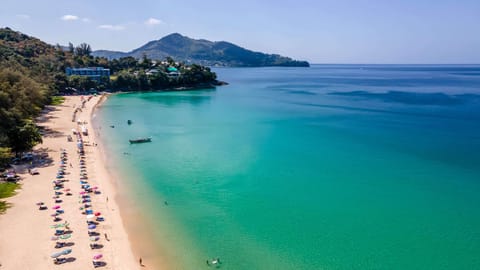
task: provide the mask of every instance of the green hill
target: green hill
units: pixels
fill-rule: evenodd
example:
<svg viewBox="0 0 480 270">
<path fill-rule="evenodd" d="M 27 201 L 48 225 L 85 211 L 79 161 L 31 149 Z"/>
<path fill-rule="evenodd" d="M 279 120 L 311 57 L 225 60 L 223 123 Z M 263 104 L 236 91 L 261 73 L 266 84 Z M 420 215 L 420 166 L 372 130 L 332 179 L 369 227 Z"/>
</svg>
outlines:
<svg viewBox="0 0 480 270">
<path fill-rule="evenodd" d="M 26 151 L 42 139 L 32 120 L 51 99 L 52 94 L 56 92 L 56 75 L 61 73 L 66 62 L 65 54 L 53 46 L 34 38 L 7 28 L 0 28 L 0 145 L 0 166 L 1 168 L 10 156 L 10 151 L 17 152 Z"/>
<path fill-rule="evenodd" d="M 297 61 L 290 58 L 274 54 L 267 54 L 259 52 L 254 52 L 225 41 L 215 42 L 202 39 L 197 40 L 175 33 L 158 40 L 148 42 L 148 43 L 130 52 L 126 53 L 102 50 L 93 52 L 92 55 L 105 57 L 110 59 L 128 56 L 132 56 L 136 58 L 140 58 L 144 55 L 153 59 L 163 59 L 169 56 L 180 61 L 190 62 L 207 65 L 254 67 L 267 66 L 293 66 L 308 67 L 309 63 L 305 61 Z"/>
</svg>

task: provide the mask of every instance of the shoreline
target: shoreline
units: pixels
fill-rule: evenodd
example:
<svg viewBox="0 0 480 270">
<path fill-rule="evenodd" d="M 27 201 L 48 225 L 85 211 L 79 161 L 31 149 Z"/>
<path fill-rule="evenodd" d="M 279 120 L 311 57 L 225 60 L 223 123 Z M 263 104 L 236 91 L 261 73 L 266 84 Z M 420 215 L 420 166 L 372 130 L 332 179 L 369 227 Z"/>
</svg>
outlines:
<svg viewBox="0 0 480 270">
<path fill-rule="evenodd" d="M 101 253 L 105 264 L 101 269 L 143 269 L 140 265 L 125 225 L 127 221 L 122 216 L 120 205 L 117 201 L 117 192 L 113 178 L 107 171 L 106 164 L 102 157 L 102 151 L 96 145 L 97 138 L 91 120 L 95 110 L 107 98 L 103 95 L 91 98 L 77 115 L 76 120 L 87 121 L 88 135 L 84 137 L 86 162 L 89 183 L 93 186 L 98 186 L 100 193 L 92 196 L 91 204 L 93 209 L 100 212 L 106 221 L 98 223 L 96 230 L 100 234 L 97 242 L 103 247 L 99 249 L 91 250 L 86 221 L 86 216 L 81 213 L 78 198 L 81 188 L 78 182 L 80 172 L 75 142 L 67 142 L 67 136 L 72 134 L 71 129 L 78 129 L 77 123 L 73 122 L 71 117 L 73 113 L 81 103 L 81 96 L 66 96 L 63 104 L 56 106 L 48 106 L 36 122 L 44 129 L 43 142 L 34 148 L 35 153 L 49 153 L 45 165 L 37 167 L 39 175 L 28 175 L 25 170 L 19 171 L 21 187 L 15 196 L 5 199 L 12 205 L 5 214 L 0 215 L 0 269 L 73 269 L 92 268 L 92 256 Z M 58 204 L 65 213 L 61 215 L 62 221 L 68 221 L 71 232 L 70 240 L 72 252 L 67 257 L 67 262 L 60 265 L 53 264 L 50 254 L 63 250 L 54 248 L 55 244 L 51 239 L 56 230 L 50 227 L 55 224 L 50 216 L 55 203 L 53 199 L 52 181 L 55 177 L 59 164 L 62 148 L 66 150 L 68 161 L 71 165 L 66 167 L 65 188 L 71 189 L 72 196 L 61 196 L 62 202 Z M 43 211 L 39 210 L 36 203 L 42 201 L 49 209 Z"/>
<path fill-rule="evenodd" d="M 104 142 L 101 137 L 101 132 L 102 128 L 99 123 L 94 120 L 98 111 L 109 96 L 114 95 L 119 93 L 109 93 L 102 95 L 103 99 L 98 101 L 91 113 L 90 122 L 91 127 L 94 132 L 96 142 L 101 142 L 96 148 L 105 170 L 109 176 L 109 182 L 112 186 L 114 191 L 114 196 L 116 204 L 121 208 L 120 215 L 129 238 L 130 244 L 132 248 L 133 252 L 136 257 L 141 257 L 147 269 L 170 269 L 167 257 L 163 256 L 164 254 L 162 246 L 156 245 L 152 238 L 155 227 L 148 219 L 138 206 L 134 198 L 128 195 L 130 187 L 126 180 L 124 175 L 119 171 L 115 171 L 116 160 L 107 158 L 108 152 Z M 113 179 L 121 179 L 116 181 Z"/>
</svg>

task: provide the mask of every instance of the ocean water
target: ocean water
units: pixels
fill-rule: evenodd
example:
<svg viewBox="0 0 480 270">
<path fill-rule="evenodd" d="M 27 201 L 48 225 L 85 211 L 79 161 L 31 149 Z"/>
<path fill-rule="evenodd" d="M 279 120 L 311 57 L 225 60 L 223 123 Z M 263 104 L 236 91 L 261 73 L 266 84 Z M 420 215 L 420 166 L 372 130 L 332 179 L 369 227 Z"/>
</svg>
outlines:
<svg viewBox="0 0 480 270">
<path fill-rule="evenodd" d="M 120 181 L 129 187 L 131 202 L 155 225 L 149 234 L 152 242 L 158 244 L 172 269 L 208 269 L 206 259 L 220 257 L 223 269 L 480 269 L 480 66 L 332 65 L 315 65 L 310 68 L 215 68 L 219 78 L 231 84 L 213 90 L 174 92 L 118 94 L 110 97 L 98 113 L 97 124 L 101 126 L 101 137 L 116 170 L 124 175 Z M 151 135 L 152 143 L 130 145 L 127 139 Z M 127 125 L 127 118 L 134 124 Z"/>
</svg>

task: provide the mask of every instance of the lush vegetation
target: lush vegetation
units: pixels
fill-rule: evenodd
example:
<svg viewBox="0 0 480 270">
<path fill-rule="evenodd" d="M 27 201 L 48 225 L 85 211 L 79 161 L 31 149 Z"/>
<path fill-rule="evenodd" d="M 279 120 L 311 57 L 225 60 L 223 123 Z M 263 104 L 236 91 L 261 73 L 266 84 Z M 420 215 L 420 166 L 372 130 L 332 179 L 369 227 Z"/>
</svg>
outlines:
<svg viewBox="0 0 480 270">
<path fill-rule="evenodd" d="M 268 54 L 251 51 L 231 43 L 222 41 L 218 42 L 214 42 L 202 39 L 198 40 L 192 39 L 176 33 L 167 36 L 159 40 L 152 41 L 139 48 L 127 53 L 112 51 L 94 51 L 93 54 L 111 59 L 119 58 L 129 56 L 139 58 L 146 54 L 149 58 L 162 59 L 169 56 L 178 60 L 207 65 L 254 67 L 267 66 L 291 66 L 308 67 L 309 63 L 305 61 L 299 61 L 286 57 L 275 54 Z"/>
<path fill-rule="evenodd" d="M 139 59 L 128 57 L 112 60 L 101 57 L 93 57 L 91 47 L 85 43 L 75 46 L 70 43 L 66 48 L 58 45 L 52 46 L 40 40 L 12 30 L 8 28 L 0 28 L 0 169 L 5 167 L 12 156 L 28 150 L 42 140 L 38 129 L 33 120 L 47 104 L 59 104 L 64 100 L 58 95 L 84 92 L 93 89 L 102 91 L 107 90 L 115 91 L 120 90 L 136 91 L 191 87 L 204 87 L 217 83 L 215 74 L 206 67 L 175 62 L 172 58 L 168 58 L 163 61 L 154 61 L 145 57 Z M 84 76 L 66 76 L 65 71 L 67 67 L 102 67 L 111 69 L 111 78 L 103 77 L 98 80 L 94 80 Z"/>
<path fill-rule="evenodd" d="M 19 187 L 19 184 L 15 183 L 0 183 L 0 199 L 1 199 L 9 197 L 15 194 L 15 190 Z M 0 200 L 0 214 L 3 214 L 6 210 L 8 208 L 8 204 L 4 201 L 2 201 Z"/>
<path fill-rule="evenodd" d="M 112 60 L 110 66 L 115 75 L 116 79 L 112 81 L 111 88 L 121 90 L 135 91 L 136 90 L 151 90 L 172 89 L 182 87 L 203 87 L 218 83 L 216 80 L 216 74 L 211 72 L 210 68 L 194 64 L 192 65 L 186 65 L 182 63 L 175 62 L 172 58 L 167 57 L 165 61 L 152 61 L 145 56 L 139 61 L 132 57 L 128 57 Z"/>
<path fill-rule="evenodd" d="M 51 101 L 51 105 L 58 105 L 62 104 L 65 100 L 66 99 L 62 96 L 53 96 Z"/>
</svg>

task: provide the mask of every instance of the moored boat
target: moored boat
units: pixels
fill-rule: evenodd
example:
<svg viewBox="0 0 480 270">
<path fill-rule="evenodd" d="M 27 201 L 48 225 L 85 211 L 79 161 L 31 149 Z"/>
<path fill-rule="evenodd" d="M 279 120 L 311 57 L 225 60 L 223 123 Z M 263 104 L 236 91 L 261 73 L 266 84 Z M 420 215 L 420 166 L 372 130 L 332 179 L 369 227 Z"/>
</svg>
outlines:
<svg viewBox="0 0 480 270">
<path fill-rule="evenodd" d="M 132 144 L 138 143 L 142 143 L 151 142 L 151 137 L 147 137 L 145 138 L 131 139 L 128 141 Z"/>
</svg>

